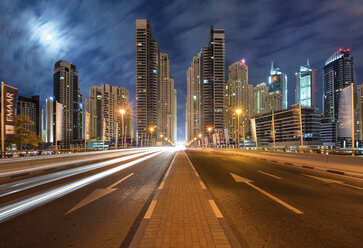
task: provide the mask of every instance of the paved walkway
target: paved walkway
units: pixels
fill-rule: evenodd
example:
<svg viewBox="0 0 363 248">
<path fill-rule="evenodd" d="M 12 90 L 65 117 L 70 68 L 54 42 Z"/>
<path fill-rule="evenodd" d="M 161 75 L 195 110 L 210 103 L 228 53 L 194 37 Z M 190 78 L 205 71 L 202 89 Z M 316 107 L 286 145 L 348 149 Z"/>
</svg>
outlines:
<svg viewBox="0 0 363 248">
<path fill-rule="evenodd" d="M 228 227 L 221 213 L 189 160 L 185 152 L 178 152 L 157 191 L 132 242 L 131 247 L 239 247 L 239 246 Z"/>
</svg>

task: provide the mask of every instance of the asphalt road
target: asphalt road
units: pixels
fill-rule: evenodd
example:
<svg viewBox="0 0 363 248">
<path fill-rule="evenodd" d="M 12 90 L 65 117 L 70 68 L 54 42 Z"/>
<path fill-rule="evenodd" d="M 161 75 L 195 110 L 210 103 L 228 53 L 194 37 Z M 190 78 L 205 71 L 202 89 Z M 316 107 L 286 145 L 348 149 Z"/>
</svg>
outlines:
<svg viewBox="0 0 363 248">
<path fill-rule="evenodd" d="M 229 225 L 240 243 L 242 247 L 310 247 L 363 247 L 363 180 L 337 175 L 268 162 L 236 155 L 226 155 L 218 153 L 188 150 L 187 153 L 191 161 L 209 190 Z"/>
<path fill-rule="evenodd" d="M 0 197 L 0 247 L 118 247 L 127 245 L 137 227 L 139 216 L 143 216 L 143 212 L 154 190 L 162 178 L 175 154 L 175 150 L 159 151 L 155 150 L 148 154 L 141 153 L 126 160 L 100 166 L 91 170 L 84 170 L 79 173 L 70 173 L 75 167 L 65 170 L 20 178 L 14 178 L 5 182 L 0 185 L 2 192 L 12 192 Z M 107 162 L 108 160 L 94 163 L 94 164 Z M 120 154 L 120 158 L 128 157 Z M 59 179 L 62 174 L 67 176 Z M 91 164 L 82 167 L 90 166 Z"/>
</svg>

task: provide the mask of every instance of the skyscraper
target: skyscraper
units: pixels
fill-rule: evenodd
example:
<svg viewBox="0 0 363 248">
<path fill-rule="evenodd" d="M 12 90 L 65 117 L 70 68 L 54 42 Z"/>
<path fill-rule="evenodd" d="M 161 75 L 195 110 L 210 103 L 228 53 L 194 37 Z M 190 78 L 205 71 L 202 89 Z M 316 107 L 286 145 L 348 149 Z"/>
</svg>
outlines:
<svg viewBox="0 0 363 248">
<path fill-rule="evenodd" d="M 52 97 L 48 97 L 46 100 L 46 142 L 49 143 L 53 143 L 54 141 L 54 124 L 55 126 L 54 119 L 54 98 Z"/>
<path fill-rule="evenodd" d="M 268 108 L 267 99 L 269 94 L 268 92 L 268 88 L 265 82 L 263 82 L 254 87 L 253 92 L 253 99 L 254 105 L 253 103 L 254 110 L 254 114 L 258 114 L 267 111 L 269 107 Z"/>
<path fill-rule="evenodd" d="M 236 109 L 241 109 L 242 110 L 240 118 L 240 129 L 244 127 L 244 133 L 247 134 L 249 130 L 250 117 L 253 115 L 253 86 L 248 83 L 248 67 L 244 59 L 236 62 L 229 66 L 229 78 L 225 87 L 225 126 L 229 131 L 232 135 L 236 131 L 238 127 Z"/>
<path fill-rule="evenodd" d="M 154 39 L 150 22 L 149 20 L 139 19 L 136 22 L 136 130 L 137 140 L 141 139 L 141 137 L 145 137 L 150 127 L 156 128 L 158 134 L 160 131 L 160 119 L 159 84 L 159 48 L 157 43 Z"/>
<path fill-rule="evenodd" d="M 187 142 L 196 137 L 201 133 L 200 116 L 200 54 L 196 55 L 198 56 L 193 57 L 193 61 L 187 71 L 187 91 L 186 112 L 186 140 Z"/>
<path fill-rule="evenodd" d="M 358 123 L 359 121 L 358 127 L 359 133 L 358 131 L 359 136 L 359 140 L 363 140 L 363 83 L 362 83 L 358 85 L 357 86 L 357 107 L 358 115 L 357 113 L 358 119 Z"/>
<path fill-rule="evenodd" d="M 103 84 L 100 86 L 94 86 L 90 88 L 90 97 L 86 101 L 86 108 L 90 115 L 90 134 L 91 138 L 103 139 L 103 119 L 106 123 L 105 138 L 108 141 L 114 140 L 117 133 L 121 140 L 122 130 L 122 120 L 120 112 L 120 109 L 125 109 L 124 120 L 124 133 L 129 139 L 133 131 L 132 110 L 129 106 L 129 91 L 123 87 L 117 86 L 112 86 L 108 84 Z M 97 133 L 97 137 L 93 137 L 96 135 Z M 117 130 L 117 125 L 118 127 L 118 133 Z"/>
<path fill-rule="evenodd" d="M 225 31 L 222 29 L 214 29 L 212 26 L 210 32 L 210 37 L 208 45 L 202 49 L 201 54 L 200 66 L 201 70 L 200 77 L 201 86 L 200 90 L 201 98 L 200 96 L 201 106 L 201 131 L 204 133 L 208 133 L 208 128 L 212 128 L 214 132 L 224 131 L 224 95 L 225 73 Z"/>
<path fill-rule="evenodd" d="M 344 49 L 340 49 L 332 55 L 325 63 L 323 70 L 323 111 L 324 117 L 322 120 L 323 125 L 322 128 L 322 132 L 321 136 L 322 140 L 326 141 L 325 143 L 330 146 L 336 146 L 339 138 L 338 132 L 339 128 L 339 106 L 341 101 L 340 96 L 341 90 L 347 87 L 354 82 L 354 69 L 353 58 L 350 53 L 350 49 L 342 50 Z"/>
<path fill-rule="evenodd" d="M 269 93 L 274 93 L 278 92 L 281 94 L 282 98 L 282 105 L 283 109 L 287 109 L 288 102 L 287 99 L 287 76 L 285 73 L 281 72 L 279 68 L 275 68 L 273 62 L 271 63 L 270 76 L 268 77 L 269 87 Z"/>
<path fill-rule="evenodd" d="M 309 59 L 306 66 L 300 66 L 300 71 L 295 73 L 296 77 L 296 94 L 295 99 L 296 103 L 300 102 L 302 107 L 311 107 L 317 109 L 317 69 L 310 68 Z"/>
<path fill-rule="evenodd" d="M 71 63 L 64 61 L 59 61 L 55 63 L 53 75 L 53 88 L 54 96 L 55 100 L 61 103 L 64 107 L 63 130 L 64 138 L 62 144 L 64 148 L 69 148 L 71 144 L 81 144 L 82 142 L 82 97 L 80 93 L 78 75 L 78 71 L 76 70 L 76 66 Z"/>
<path fill-rule="evenodd" d="M 353 58 L 350 53 L 350 49 L 342 50 L 344 49 L 340 49 L 332 55 L 325 63 L 323 70 L 324 77 L 323 100 L 323 107 L 324 117 L 328 117 L 333 119 L 334 121 L 338 120 L 339 105 L 340 97 L 340 90 L 348 86 L 354 82 L 354 69 Z"/>
<path fill-rule="evenodd" d="M 18 96 L 17 107 L 17 114 L 22 114 L 27 116 L 31 119 L 30 120 L 34 122 L 34 125 L 25 125 L 25 128 L 36 133 L 39 137 L 42 137 L 42 108 L 40 104 L 40 96 L 36 95 L 38 96 L 32 96 L 28 98 L 23 96 Z"/>
<path fill-rule="evenodd" d="M 167 54 L 161 52 L 160 55 L 160 133 L 164 136 L 168 137 L 170 139 L 175 143 L 176 139 L 175 131 L 176 127 L 175 111 L 176 107 L 176 92 L 174 88 L 174 79 L 170 78 L 170 62 Z"/>
</svg>

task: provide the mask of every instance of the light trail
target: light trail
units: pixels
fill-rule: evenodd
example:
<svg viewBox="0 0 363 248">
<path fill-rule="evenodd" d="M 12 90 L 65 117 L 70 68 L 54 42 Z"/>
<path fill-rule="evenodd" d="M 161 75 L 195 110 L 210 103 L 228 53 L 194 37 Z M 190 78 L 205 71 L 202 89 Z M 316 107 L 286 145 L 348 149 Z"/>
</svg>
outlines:
<svg viewBox="0 0 363 248">
<path fill-rule="evenodd" d="M 128 154 L 135 154 L 133 155 L 127 156 L 115 159 L 100 162 L 96 163 L 62 171 L 56 172 L 49 174 L 38 176 L 22 180 L 4 184 L 0 186 L 0 197 L 8 195 L 38 186 L 69 177 L 107 166 L 118 163 L 128 160 L 155 152 L 156 151 L 148 151 L 146 152 L 133 152 Z"/>
<path fill-rule="evenodd" d="M 113 168 L 99 173 L 64 185 L 26 198 L 0 208 L 0 222 L 2 222 L 17 215 L 44 204 L 54 200 L 90 184 L 96 181 L 106 177 L 112 174 L 120 171 L 146 160 L 158 155 L 171 149 L 164 149 L 152 154 Z"/>
</svg>

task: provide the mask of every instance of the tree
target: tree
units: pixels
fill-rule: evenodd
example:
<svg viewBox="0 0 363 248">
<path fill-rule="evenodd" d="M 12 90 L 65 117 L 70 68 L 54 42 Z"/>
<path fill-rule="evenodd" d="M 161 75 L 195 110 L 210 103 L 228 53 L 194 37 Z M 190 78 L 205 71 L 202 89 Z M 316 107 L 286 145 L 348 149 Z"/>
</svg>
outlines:
<svg viewBox="0 0 363 248">
<path fill-rule="evenodd" d="M 34 122 L 26 115 L 20 114 L 15 117 L 15 125 L 16 133 L 13 137 L 12 139 L 6 140 L 6 142 L 8 145 L 16 143 L 17 149 L 21 149 L 23 144 L 27 145 L 33 148 L 37 147 L 41 141 L 41 139 L 36 133 L 25 128 L 26 125 L 34 125 Z"/>
</svg>

